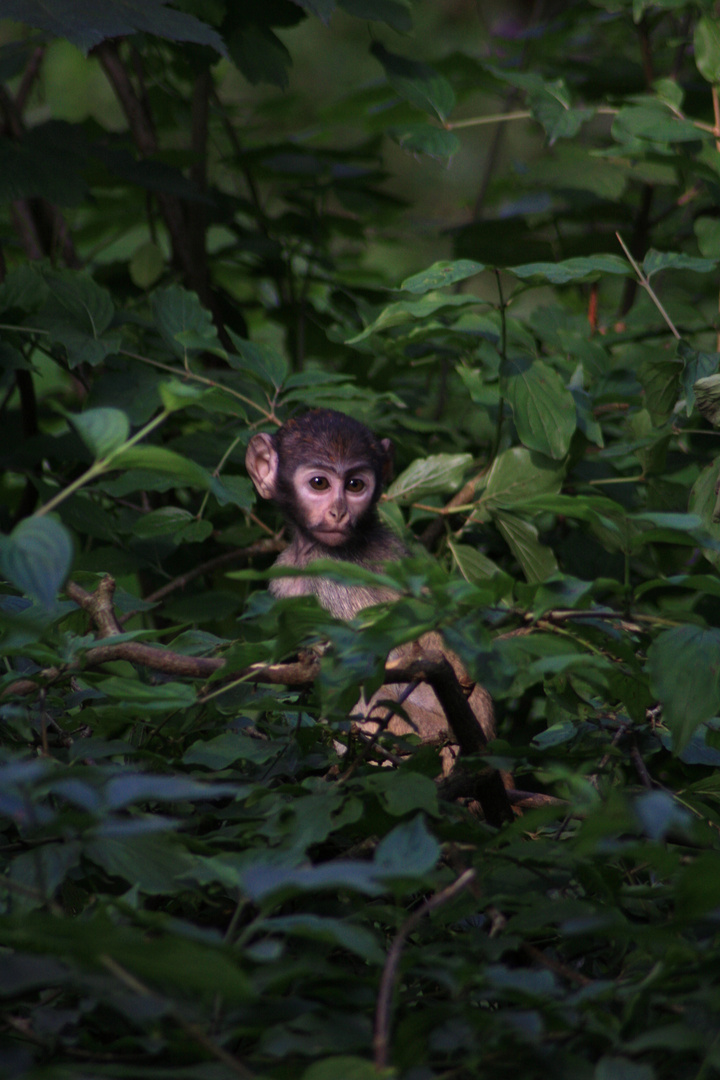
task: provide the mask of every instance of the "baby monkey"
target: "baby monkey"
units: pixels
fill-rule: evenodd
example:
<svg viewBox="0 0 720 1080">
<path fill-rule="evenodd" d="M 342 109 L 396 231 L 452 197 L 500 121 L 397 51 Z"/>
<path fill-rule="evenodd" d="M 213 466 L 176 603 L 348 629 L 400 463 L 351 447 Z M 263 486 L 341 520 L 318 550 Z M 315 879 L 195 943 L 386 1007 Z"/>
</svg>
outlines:
<svg viewBox="0 0 720 1080">
<path fill-rule="evenodd" d="M 304 568 L 319 558 L 344 560 L 379 572 L 384 564 L 410 554 L 400 539 L 378 519 L 377 505 L 384 482 L 391 476 L 392 446 L 389 439 L 377 439 L 364 424 L 335 410 L 317 409 L 284 423 L 275 434 L 254 434 L 247 448 L 246 466 L 259 495 L 279 504 L 293 532 L 291 542 L 274 565 Z M 269 587 L 275 597 L 313 594 L 334 617 L 349 621 L 364 607 L 398 598 L 392 589 L 343 584 L 321 577 L 274 578 Z M 402 703 L 410 722 L 395 714 L 386 729 L 397 736 L 415 732 L 426 742 L 452 737 L 442 708 L 430 685 L 421 682 Z M 361 700 L 354 714 L 360 713 L 360 728 L 373 732 L 388 711 L 377 706 L 380 700 L 398 700 L 406 688 L 394 683 L 380 688 L 368 703 Z M 487 739 L 495 737 L 492 701 L 485 690 L 476 685 L 468 700 Z M 445 656 L 463 683 L 469 680 L 459 658 L 445 647 L 439 634 L 425 634 L 418 643 L 424 654 Z M 412 655 L 412 644 L 393 651 L 393 657 Z M 445 772 L 451 763 L 444 759 Z"/>
</svg>

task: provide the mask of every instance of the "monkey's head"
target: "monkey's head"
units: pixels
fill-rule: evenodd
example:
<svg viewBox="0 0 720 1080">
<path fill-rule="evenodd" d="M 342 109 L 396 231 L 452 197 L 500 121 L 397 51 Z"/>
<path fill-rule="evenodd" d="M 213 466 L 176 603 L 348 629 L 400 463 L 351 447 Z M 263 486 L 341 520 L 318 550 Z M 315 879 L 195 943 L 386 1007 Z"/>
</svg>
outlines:
<svg viewBox="0 0 720 1080">
<path fill-rule="evenodd" d="M 273 435 L 262 433 L 254 435 L 250 441 L 246 456 L 246 467 L 259 494 L 278 503 L 296 528 L 322 545 L 337 549 L 353 542 L 364 525 L 373 520 L 375 507 L 385 480 L 389 477 L 392 461 L 392 447 L 389 439 L 378 440 L 366 426 L 350 417 L 334 410 L 318 409 L 288 421 Z"/>
</svg>

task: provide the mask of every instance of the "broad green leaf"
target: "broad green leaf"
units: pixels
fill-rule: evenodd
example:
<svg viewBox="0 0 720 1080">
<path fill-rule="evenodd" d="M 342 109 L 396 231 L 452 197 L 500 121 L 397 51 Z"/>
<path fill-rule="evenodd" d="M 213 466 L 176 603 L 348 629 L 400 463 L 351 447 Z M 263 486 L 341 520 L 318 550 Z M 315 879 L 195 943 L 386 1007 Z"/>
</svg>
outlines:
<svg viewBox="0 0 720 1080">
<path fill-rule="evenodd" d="M 212 481 L 209 473 L 199 465 L 176 453 L 163 447 L 143 445 L 130 447 L 122 450 L 112 461 L 112 468 L 144 470 L 171 478 L 180 485 L 187 485 L 205 490 L 210 489 Z"/>
<path fill-rule="evenodd" d="M 249 977 L 244 974 L 235 957 L 216 941 L 188 937 L 165 930 L 149 934 L 146 926 L 116 925 L 104 906 L 80 919 L 34 912 L 16 918 L 0 916 L 0 943 L 20 950 L 72 959 L 79 964 L 96 972 L 104 957 L 108 957 L 151 987 L 182 998 L 196 1005 L 201 999 L 211 1003 L 220 995 L 229 1002 L 248 1002 L 255 996 Z M 150 855 L 142 861 L 151 874 Z M 99 840 L 95 850 L 102 857 Z M 127 868 L 131 875 L 131 863 Z"/>
<path fill-rule="evenodd" d="M 148 241 L 138 246 L 130 262 L 128 269 L 131 279 L 138 288 L 145 289 L 150 289 L 161 277 L 165 267 L 165 256 L 157 244 L 153 241 Z"/>
<path fill-rule="evenodd" d="M 225 351 L 221 346 L 210 312 L 202 306 L 197 294 L 178 285 L 174 285 L 164 289 L 156 290 L 152 296 L 152 308 L 157 327 L 164 341 L 175 355 L 184 360 L 194 352 L 207 351 L 225 358 Z"/>
<path fill-rule="evenodd" d="M 660 426 L 666 422 L 672 414 L 679 395 L 683 369 L 680 361 L 660 356 L 658 359 L 644 359 L 640 364 L 638 370 L 638 378 L 644 388 L 647 409 L 655 425 Z"/>
<path fill-rule="evenodd" d="M 707 136 L 690 121 L 678 116 L 659 101 L 650 100 L 645 103 L 623 106 L 615 117 L 612 126 L 612 135 L 620 143 L 642 139 L 654 143 L 665 143 L 698 141 Z"/>
<path fill-rule="evenodd" d="M 651 1065 L 635 1062 L 626 1057 L 616 1056 L 605 1056 L 596 1064 L 593 1080 L 656 1080 L 656 1073 Z"/>
<path fill-rule="evenodd" d="M 271 933 L 284 933 L 312 940 L 326 942 L 352 952 L 371 963 L 382 964 L 385 959 L 385 953 L 380 948 L 374 934 L 365 928 L 340 919 L 324 917 L 312 914 L 298 914 L 267 920 L 263 925 L 263 929 Z"/>
<path fill-rule="evenodd" d="M 432 870 L 440 855 L 440 847 L 436 839 L 427 829 L 422 815 L 418 814 L 410 821 L 397 826 L 381 840 L 375 852 L 373 863 L 377 876 L 384 878 L 402 878 L 422 876 Z"/>
<path fill-rule="evenodd" d="M 663 720 L 672 733 L 675 754 L 681 752 L 700 723 L 716 715 L 720 706 L 720 630 L 708 629 L 692 625 L 674 627 L 660 634 L 648 650 L 648 665 L 652 690 L 663 705 Z"/>
<path fill-rule="evenodd" d="M 531 524 L 513 514 L 497 510 L 493 516 L 498 529 L 507 542 L 521 566 L 526 578 L 530 582 L 542 582 L 558 572 L 558 566 L 553 551 L 539 541 L 537 529 Z"/>
<path fill-rule="evenodd" d="M 485 490 L 480 500 L 481 509 L 494 511 L 496 507 L 513 507 L 520 506 L 529 499 L 559 491 L 564 477 L 564 467 L 522 447 L 514 447 L 505 451 L 497 457 L 489 474 Z"/>
<path fill-rule="evenodd" d="M 321 1061 L 317 1061 L 311 1065 L 303 1072 L 301 1080 L 359 1080 L 394 1080 L 396 1073 L 394 1069 L 376 1069 L 372 1062 L 364 1058 L 341 1055 L 328 1057 Z"/>
<path fill-rule="evenodd" d="M 29 895 L 20 891 L 21 907 L 37 908 L 44 905 L 51 899 L 68 874 L 76 868 L 81 858 L 81 844 L 77 841 L 67 841 L 61 844 L 46 844 L 13 858 L 10 864 L 9 875 L 11 882 L 31 891 Z"/>
<path fill-rule="evenodd" d="M 138 802 L 172 802 L 210 800 L 232 797 L 239 791 L 238 786 L 227 784 L 209 784 L 180 775 L 175 776 L 128 772 L 111 779 L 105 789 L 105 801 L 108 808 L 115 810 L 124 808 Z"/>
<path fill-rule="evenodd" d="M 409 322 L 425 319 L 439 310 L 477 304 L 477 298 L 465 295 L 447 295 L 439 293 L 429 293 L 418 301 L 404 300 L 395 302 L 387 306 L 375 320 L 359 334 L 347 339 L 346 344 L 355 344 L 378 332 Z"/>
<path fill-rule="evenodd" d="M 589 281 L 595 280 L 603 274 L 624 275 L 632 276 L 633 272 L 629 263 L 622 257 L 611 254 L 600 254 L 592 256 L 577 256 L 557 263 L 539 262 L 510 267 L 506 271 L 524 280 L 532 278 L 544 279 L 553 284 L 562 285 L 570 282 Z"/>
<path fill-rule="evenodd" d="M 84 363 L 94 366 L 119 349 L 121 344 L 121 333 L 109 329 L 114 316 L 114 306 L 108 291 L 100 287 L 86 274 L 75 271 L 55 271 L 46 275 L 49 291 L 43 310 L 33 319 L 34 325 L 46 331 L 50 340 L 58 342 L 67 350 L 69 368 L 73 369 Z"/>
<path fill-rule="evenodd" d="M 127 441 L 130 431 L 129 420 L 125 413 L 116 408 L 93 408 L 81 413 L 68 415 L 68 419 L 90 450 L 96 461 L 104 458 Z"/>
<path fill-rule="evenodd" d="M 433 816 L 438 816 L 437 788 L 430 778 L 415 772 L 396 772 L 389 774 L 384 771 L 375 776 L 369 777 L 367 783 L 369 790 L 376 792 L 388 812 L 394 816 L 401 816 L 420 809 Z"/>
<path fill-rule="evenodd" d="M 263 343 L 256 343 L 245 340 L 234 333 L 230 332 L 231 338 L 239 356 L 240 360 L 230 355 L 227 360 L 233 368 L 243 371 L 249 371 L 262 382 L 271 384 L 276 391 L 281 388 L 288 376 L 289 366 L 285 358 L 273 348 Z"/>
<path fill-rule="evenodd" d="M 707 216 L 700 216 L 695 219 L 693 226 L 701 254 L 714 262 L 720 258 L 720 219 Z"/>
<path fill-rule="evenodd" d="M 5 576 L 23 593 L 47 609 L 51 607 L 70 570 L 73 559 L 73 545 L 70 535 L 62 524 L 50 517 L 29 517 L 20 522 L 9 536 L 3 538 L 0 547 L 0 559 Z"/>
<path fill-rule="evenodd" d="M 183 762 L 188 765 L 201 765 L 214 771 L 224 769 L 240 759 L 258 764 L 262 764 L 278 755 L 278 747 L 276 743 L 251 738 L 246 735 L 227 732 L 208 740 L 200 740 L 193 742 L 183 756 Z"/>
<path fill-rule="evenodd" d="M 703 470 L 691 489 L 688 507 L 690 511 L 695 513 L 701 518 L 706 535 L 716 543 L 720 543 L 720 497 L 716 489 L 719 476 L 719 469 L 720 463 L 717 459 Z M 714 545 L 702 544 L 702 552 L 706 559 L 714 566 L 720 565 L 720 553 Z"/>
<path fill-rule="evenodd" d="M 157 387 L 164 409 L 168 412 L 173 412 L 199 403 L 214 391 L 200 387 L 194 383 L 181 381 L 176 378 L 167 382 L 160 382 Z"/>
<path fill-rule="evenodd" d="M 327 24 L 332 14 L 336 7 L 336 0 L 296 0 L 301 8 L 317 17 Z"/>
<path fill-rule="evenodd" d="M 652 249 L 646 254 L 642 266 L 646 275 L 649 279 L 657 272 L 668 269 L 688 270 L 700 273 L 709 273 L 716 269 L 717 263 L 715 259 L 692 256 L 679 252 L 662 252 Z"/>
<path fill-rule="evenodd" d="M 448 541 L 448 545 L 460 572 L 467 581 L 481 584 L 494 577 L 501 574 L 500 567 L 480 551 L 467 545 Z"/>
<path fill-rule="evenodd" d="M 177 42 L 189 42 L 210 47 L 222 55 L 227 55 L 223 40 L 216 31 L 192 15 L 166 6 L 166 0 L 143 0 L 142 4 L 128 3 L 121 0 L 107 0 L 99 7 L 90 0 L 76 0 L 71 8 L 46 4 L 39 0 L 3 0 L 1 17 L 25 24 L 54 37 L 67 38 L 86 54 L 107 39 L 145 33 Z"/>
<path fill-rule="evenodd" d="M 224 474 L 220 477 L 213 476 L 211 488 L 213 494 L 221 506 L 232 504 L 249 511 L 253 508 L 255 501 L 255 492 L 251 481 L 246 477 L 229 474 Z"/>
<path fill-rule="evenodd" d="M 464 475 L 472 461 L 472 454 L 438 454 L 414 461 L 387 489 L 387 498 L 402 502 L 413 501 L 430 494 L 456 490 L 461 486 Z"/>
<path fill-rule="evenodd" d="M 382 64 L 389 82 L 401 96 L 424 111 L 442 121 L 446 120 L 455 105 L 455 95 L 449 82 L 429 66 L 406 58 L 390 52 L 378 41 L 373 41 L 370 51 Z"/>
<path fill-rule="evenodd" d="M 543 361 L 519 359 L 507 362 L 503 367 L 503 390 L 513 410 L 513 418 L 521 441 L 528 449 L 537 451 L 555 460 L 562 460 L 567 453 L 576 427 L 576 413 L 574 399 L 557 372 Z"/>
<path fill-rule="evenodd" d="M 238 26 L 228 37 L 227 43 L 230 56 L 247 80 L 254 85 L 263 82 L 273 85 L 284 91 L 289 87 L 289 70 L 292 65 L 292 56 L 285 45 L 267 25 L 260 25 L 254 21 L 247 21 Z M 328 0 L 323 1 L 327 6 Z"/>
<path fill-rule="evenodd" d="M 176 708 L 187 708 L 193 705 L 196 699 L 196 691 L 192 686 L 175 682 L 170 682 L 152 685 L 140 682 L 139 680 L 117 676 L 112 676 L 103 680 L 102 685 L 103 693 L 121 703 L 123 707 L 131 710 L 139 708 L 155 711 Z"/>
<path fill-rule="evenodd" d="M 448 160 L 461 150 L 462 144 L 458 136 L 453 132 L 425 123 L 409 123 L 402 125 L 395 125 L 387 129 L 387 135 L 395 141 L 402 148 L 413 154 L 424 154 L 432 158 L 440 160 Z"/>
<path fill-rule="evenodd" d="M 466 259 L 451 261 L 440 261 L 435 263 L 423 272 L 415 274 L 402 282 L 401 289 L 407 292 L 421 294 L 450 285 L 476 275 L 486 269 L 485 264 Z"/>
<path fill-rule="evenodd" d="M 714 85 L 720 84 L 720 26 L 716 14 L 704 14 L 697 21 L 694 32 L 694 54 L 695 62 L 699 71 L 706 80 Z"/>
<path fill-rule="evenodd" d="M 211 522 L 198 520 L 188 511 L 180 507 L 166 506 L 142 516 L 136 521 L 133 527 L 133 534 L 143 539 L 152 539 L 165 536 L 172 536 L 178 543 L 187 542 L 195 542 L 207 538 L 213 530 Z"/>
<path fill-rule="evenodd" d="M 88 839 L 83 846 L 84 855 L 112 875 L 119 877 L 129 884 L 138 886 L 143 892 L 153 895 L 174 893 L 180 889 L 179 878 L 190 871 L 193 865 L 193 858 L 173 835 L 157 834 L 125 837 L 106 835 Z"/>
<path fill-rule="evenodd" d="M 713 404 L 712 383 L 705 384 L 704 380 L 715 374 L 720 366 L 720 352 L 700 352 L 694 349 L 684 340 L 679 340 L 677 350 L 678 356 L 685 364 L 682 376 L 682 383 L 685 394 L 686 404 L 686 414 L 690 415 L 696 401 L 696 383 L 702 383 L 701 392 L 703 399 L 703 405 L 707 404 L 710 408 L 710 412 L 704 412 L 698 401 L 698 407 L 710 422 L 714 424 L 713 417 L 717 414 Z M 706 398 L 703 392 L 706 386 L 710 392 Z"/>
<path fill-rule="evenodd" d="M 384 22 L 394 30 L 403 34 L 409 33 L 412 29 L 412 14 L 406 0 L 338 0 L 338 6 L 343 9 L 349 14 L 361 19 Z"/>
</svg>

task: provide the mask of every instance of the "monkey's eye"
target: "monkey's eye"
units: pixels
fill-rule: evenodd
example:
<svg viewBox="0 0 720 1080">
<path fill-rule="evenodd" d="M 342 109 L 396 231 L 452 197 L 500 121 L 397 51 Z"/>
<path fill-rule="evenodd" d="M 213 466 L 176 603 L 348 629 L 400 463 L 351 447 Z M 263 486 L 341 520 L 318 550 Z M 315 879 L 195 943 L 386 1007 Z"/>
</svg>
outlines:
<svg viewBox="0 0 720 1080">
<path fill-rule="evenodd" d="M 352 493 L 360 493 L 365 489 L 366 485 L 365 481 L 360 478 L 350 478 L 346 483 L 346 490 Z"/>
<path fill-rule="evenodd" d="M 320 476 L 310 478 L 309 483 L 314 490 L 320 491 L 329 489 L 329 482 L 326 477 Z"/>
</svg>

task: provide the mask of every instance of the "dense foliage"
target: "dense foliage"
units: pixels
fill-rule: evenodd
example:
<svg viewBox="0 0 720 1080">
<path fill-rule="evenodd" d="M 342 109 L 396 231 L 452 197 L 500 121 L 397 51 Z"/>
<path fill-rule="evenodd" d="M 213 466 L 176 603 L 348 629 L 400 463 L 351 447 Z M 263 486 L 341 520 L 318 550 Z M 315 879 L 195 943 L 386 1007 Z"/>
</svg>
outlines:
<svg viewBox="0 0 720 1080">
<path fill-rule="evenodd" d="M 1 567 L 0 794 L 0 1072 L 7 1077 L 367 1080 L 371 1077 L 705 1079 L 720 1071 L 720 835 L 720 530 L 716 513 L 720 224 L 720 23 L 710 0 L 602 0 L 492 8 L 386 0 L 254 0 L 250 3 L 0 0 L 0 54 Z M 271 602 L 264 583 L 283 538 L 275 510 L 257 504 L 242 462 L 248 438 L 312 404 L 349 411 L 396 444 L 396 476 L 380 508 L 414 555 L 386 572 L 402 599 L 340 625 L 308 598 Z M 387 650 L 435 626 L 496 698 L 500 737 L 465 769 L 510 768 L 526 808 L 499 828 L 437 783 L 440 748 L 384 739 L 377 749 L 360 742 L 346 718 L 360 687 L 380 686 Z M 311 685 L 283 664 L 328 641 Z"/>
</svg>

